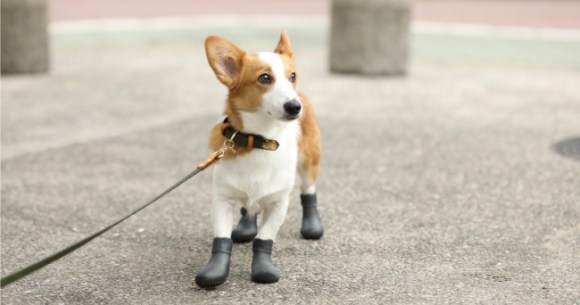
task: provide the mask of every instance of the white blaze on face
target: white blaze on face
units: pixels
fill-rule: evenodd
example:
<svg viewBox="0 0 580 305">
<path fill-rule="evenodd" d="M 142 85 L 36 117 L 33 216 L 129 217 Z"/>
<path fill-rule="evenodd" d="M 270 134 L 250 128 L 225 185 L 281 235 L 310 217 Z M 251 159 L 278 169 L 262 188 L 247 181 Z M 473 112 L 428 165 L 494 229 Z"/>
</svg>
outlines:
<svg viewBox="0 0 580 305">
<path fill-rule="evenodd" d="M 294 99 L 299 102 L 301 101 L 288 78 L 284 66 L 284 64 L 279 54 L 268 52 L 261 52 L 257 54 L 261 60 L 269 65 L 273 71 L 274 83 L 272 87 L 263 97 L 263 108 L 268 114 L 277 119 L 283 119 L 285 115 L 284 104 L 289 101 Z"/>
</svg>

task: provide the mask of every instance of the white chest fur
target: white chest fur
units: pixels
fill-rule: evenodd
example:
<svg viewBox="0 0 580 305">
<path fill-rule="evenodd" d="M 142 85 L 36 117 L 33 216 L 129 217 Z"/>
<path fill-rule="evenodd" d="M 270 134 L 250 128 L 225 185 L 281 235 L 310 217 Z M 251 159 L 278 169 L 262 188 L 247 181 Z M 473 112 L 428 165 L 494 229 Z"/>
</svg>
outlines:
<svg viewBox="0 0 580 305">
<path fill-rule="evenodd" d="M 285 122 L 261 132 L 265 137 L 277 140 L 280 145 L 276 151 L 270 151 L 255 149 L 248 153 L 229 160 L 221 160 L 214 168 L 213 183 L 215 192 L 223 199 L 234 202 L 238 202 L 247 208 L 250 213 L 256 213 L 265 205 L 274 203 L 287 196 L 294 186 L 298 157 L 298 149 L 297 144 L 300 133 L 299 121 L 292 122 Z M 254 126 L 249 126 L 243 130 L 251 133 Z M 256 118 L 252 118 L 255 123 Z M 245 120 L 249 122 L 253 120 Z"/>
</svg>

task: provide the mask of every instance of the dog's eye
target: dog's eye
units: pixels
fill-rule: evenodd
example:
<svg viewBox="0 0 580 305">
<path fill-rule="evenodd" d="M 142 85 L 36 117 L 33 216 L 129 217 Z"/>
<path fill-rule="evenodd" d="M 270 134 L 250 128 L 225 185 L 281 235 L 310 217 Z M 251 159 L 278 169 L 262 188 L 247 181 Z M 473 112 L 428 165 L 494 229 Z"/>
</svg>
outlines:
<svg viewBox="0 0 580 305">
<path fill-rule="evenodd" d="M 264 73 L 265 74 L 261 74 L 258 78 L 258 81 L 263 84 L 271 84 L 273 82 L 273 78 L 270 74 Z"/>
<path fill-rule="evenodd" d="M 296 80 L 296 73 L 292 72 L 294 73 L 291 73 L 289 78 L 290 82 L 294 83 Z"/>
</svg>

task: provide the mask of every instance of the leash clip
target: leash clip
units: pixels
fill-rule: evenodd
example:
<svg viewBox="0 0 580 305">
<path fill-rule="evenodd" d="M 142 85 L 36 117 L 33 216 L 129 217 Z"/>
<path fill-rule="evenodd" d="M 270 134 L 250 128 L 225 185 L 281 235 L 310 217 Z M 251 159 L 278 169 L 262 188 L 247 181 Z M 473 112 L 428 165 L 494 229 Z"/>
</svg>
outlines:
<svg viewBox="0 0 580 305">
<path fill-rule="evenodd" d="M 197 167 L 201 170 L 203 170 L 224 157 L 227 151 L 231 151 L 236 154 L 235 146 L 235 142 L 233 140 L 235 136 L 236 136 L 238 132 L 237 131 L 228 139 L 226 139 L 218 150 L 211 153 L 209 157 L 198 165 Z"/>
<path fill-rule="evenodd" d="M 228 150 L 233 151 L 231 152 L 236 153 L 235 147 L 235 143 L 233 140 L 238 133 L 238 131 L 235 131 L 232 136 L 228 139 L 226 139 L 218 151 L 220 153 L 220 157 L 218 158 L 222 158 Z"/>
</svg>

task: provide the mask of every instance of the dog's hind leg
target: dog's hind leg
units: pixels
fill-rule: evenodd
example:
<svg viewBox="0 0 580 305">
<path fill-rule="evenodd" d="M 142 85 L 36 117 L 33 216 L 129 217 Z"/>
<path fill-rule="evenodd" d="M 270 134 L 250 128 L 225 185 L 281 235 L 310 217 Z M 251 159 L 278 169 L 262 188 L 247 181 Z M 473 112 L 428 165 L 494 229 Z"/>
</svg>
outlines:
<svg viewBox="0 0 580 305">
<path fill-rule="evenodd" d="M 301 137 L 299 143 L 299 149 L 300 153 L 297 171 L 301 181 L 300 189 L 301 193 L 300 197 L 303 210 L 302 224 L 300 232 L 303 238 L 308 239 L 317 239 L 321 238 L 324 232 L 317 206 L 316 185 L 315 185 L 318 174 L 319 164 L 322 152 L 320 138 L 320 133 L 312 106 L 306 96 L 301 94 L 300 97 L 303 103 L 304 109 L 304 114 L 301 120 Z"/>
<path fill-rule="evenodd" d="M 252 271 L 251 273 L 252 281 L 259 283 L 273 283 L 278 281 L 280 277 L 279 272 L 273 264 L 271 258 L 272 248 L 278 231 L 285 219 L 289 201 L 288 196 L 284 196 L 284 198 L 268 206 L 264 207 L 262 224 L 256 238 L 253 242 L 253 248 Z"/>
</svg>

